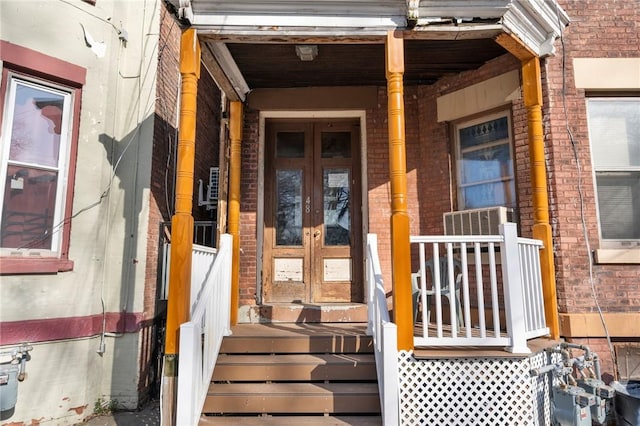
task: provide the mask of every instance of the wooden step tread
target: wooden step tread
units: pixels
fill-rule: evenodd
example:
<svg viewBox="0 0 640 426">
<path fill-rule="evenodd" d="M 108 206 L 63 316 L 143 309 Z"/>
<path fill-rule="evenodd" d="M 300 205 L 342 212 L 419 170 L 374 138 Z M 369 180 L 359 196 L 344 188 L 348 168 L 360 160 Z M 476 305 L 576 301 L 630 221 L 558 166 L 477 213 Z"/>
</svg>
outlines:
<svg viewBox="0 0 640 426">
<path fill-rule="evenodd" d="M 244 354 L 238 355 L 220 354 L 216 366 L 223 365 L 238 365 L 267 364 L 271 365 L 276 364 L 346 364 L 350 365 L 367 364 L 375 364 L 375 360 L 372 355 L 362 354 L 280 354 L 276 355 L 264 354 Z"/>
<path fill-rule="evenodd" d="M 224 338 L 221 346 L 220 353 L 251 354 L 300 353 L 312 353 L 316 354 L 331 353 L 373 353 L 373 343 L 370 336 L 252 336 L 236 336 L 232 335 Z"/>
<path fill-rule="evenodd" d="M 276 396 L 294 396 L 298 398 L 306 396 L 325 395 L 378 395 L 378 383 L 347 382 L 341 383 L 330 382 L 332 383 L 218 383 L 209 385 L 208 396 L 233 395 L 261 395 L 265 397 Z"/>
<path fill-rule="evenodd" d="M 212 381 L 229 381 L 233 382 L 258 381 L 304 381 L 333 380 L 360 380 L 373 381 L 377 380 L 375 360 L 372 354 L 339 354 L 311 355 L 307 354 L 267 355 L 246 355 L 220 355 L 213 373 Z"/>
<path fill-rule="evenodd" d="M 290 425 L 297 426 L 326 426 L 330 425 L 337 426 L 379 426 L 383 424 L 380 416 L 327 416 L 319 415 L 317 416 L 216 416 L 202 416 L 199 422 L 199 426 L 217 425 L 252 426 L 256 425 L 271 426 L 286 426 Z"/>
<path fill-rule="evenodd" d="M 253 337 L 260 337 L 264 336 L 279 337 L 312 336 L 366 336 L 367 323 L 264 323 L 262 324 L 239 324 L 232 326 L 232 336 Z"/>
<path fill-rule="evenodd" d="M 225 414 L 254 413 L 274 414 L 281 413 L 312 414 L 334 413 L 349 414 L 363 413 L 370 414 L 380 414 L 380 404 L 377 383 L 346 383 L 252 383 L 240 384 L 236 383 L 211 385 L 203 409 L 204 414 L 227 413 Z"/>
</svg>

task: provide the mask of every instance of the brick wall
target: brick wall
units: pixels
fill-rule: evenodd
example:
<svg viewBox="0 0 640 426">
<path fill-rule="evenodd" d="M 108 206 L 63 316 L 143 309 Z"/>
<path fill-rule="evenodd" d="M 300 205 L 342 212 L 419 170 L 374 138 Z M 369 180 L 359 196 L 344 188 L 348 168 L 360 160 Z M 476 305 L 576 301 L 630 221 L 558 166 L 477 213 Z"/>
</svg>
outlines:
<svg viewBox="0 0 640 426">
<path fill-rule="evenodd" d="M 550 121 L 547 138 L 553 141 L 549 149 L 552 203 L 554 218 L 554 239 L 556 246 L 556 261 L 559 307 L 562 312 L 594 312 L 595 306 L 589 274 L 589 253 L 584 236 L 580 211 L 580 193 L 577 187 L 578 179 L 582 178 L 582 197 L 584 201 L 584 218 L 591 250 L 599 247 L 598 228 L 586 116 L 586 99 L 584 91 L 575 88 L 573 73 L 573 58 L 588 58 L 640 57 L 640 9 L 637 1 L 559 0 L 560 5 L 570 14 L 571 22 L 563 35 L 564 47 L 557 41 L 557 56 L 548 59 L 545 64 L 549 78 L 549 103 L 551 107 Z M 593 265 L 593 280 L 600 305 L 604 311 L 640 311 L 640 294 L 638 287 L 640 272 L 638 265 Z M 573 152 L 572 144 L 567 127 L 571 130 L 582 172 L 580 177 Z M 564 96 L 562 83 L 563 75 L 566 81 Z M 567 120 L 563 113 L 566 106 Z"/>
<path fill-rule="evenodd" d="M 256 303 L 257 256 L 258 249 L 257 244 L 258 173 L 259 131 L 259 115 L 257 111 L 246 108 L 244 112 L 244 124 L 241 151 L 241 180 L 240 247 L 241 247 L 239 281 L 239 305 L 252 305 Z"/>
<path fill-rule="evenodd" d="M 548 79 L 547 100 L 549 107 L 546 134 L 549 170 L 559 308 L 561 312 L 596 312 L 598 303 L 604 312 L 640 312 L 640 265 L 616 265 L 594 264 L 590 277 L 590 251 L 600 247 L 586 114 L 586 98 L 584 90 L 575 88 L 573 69 L 573 58 L 640 58 L 640 9 L 637 1 L 559 0 L 560 4 L 570 16 L 571 22 L 564 33 L 562 43 L 556 42 L 557 54 L 544 62 Z M 602 357 L 604 374 L 610 375 L 614 371 L 610 346 L 604 337 L 579 338 L 573 336 L 572 341 L 588 345 Z M 638 341 L 637 338 L 618 336 L 613 342 Z M 589 247 L 584 236 L 583 219 L 586 225 Z M 582 197 L 585 216 L 580 214 Z M 576 157 L 582 170 L 580 174 Z M 581 192 L 577 189 L 581 180 Z"/>
<path fill-rule="evenodd" d="M 205 206 L 198 207 L 198 181 L 203 180 L 203 190 L 206 195 L 207 184 L 209 180 L 210 168 L 219 165 L 221 106 L 221 93 L 214 81 L 205 68 L 201 66 L 201 75 L 198 85 L 197 114 L 196 123 L 196 153 L 194 167 L 194 177 L 193 212 L 194 220 L 215 220 L 216 210 L 207 210 Z"/>
</svg>

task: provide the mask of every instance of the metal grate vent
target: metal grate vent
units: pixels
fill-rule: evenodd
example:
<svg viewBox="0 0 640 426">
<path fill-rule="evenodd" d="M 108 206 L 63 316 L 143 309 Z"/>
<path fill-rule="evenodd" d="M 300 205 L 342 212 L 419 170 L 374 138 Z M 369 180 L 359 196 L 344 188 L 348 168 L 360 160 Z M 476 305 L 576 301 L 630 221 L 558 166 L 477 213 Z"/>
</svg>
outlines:
<svg viewBox="0 0 640 426">
<path fill-rule="evenodd" d="M 445 235 L 499 235 L 499 225 L 503 223 L 514 221 L 513 209 L 501 206 L 499 207 L 467 210 L 444 213 L 443 218 L 444 223 Z"/>
<path fill-rule="evenodd" d="M 219 192 L 219 167 L 211 167 L 210 172 L 208 190 L 208 201 L 217 201 Z"/>
</svg>

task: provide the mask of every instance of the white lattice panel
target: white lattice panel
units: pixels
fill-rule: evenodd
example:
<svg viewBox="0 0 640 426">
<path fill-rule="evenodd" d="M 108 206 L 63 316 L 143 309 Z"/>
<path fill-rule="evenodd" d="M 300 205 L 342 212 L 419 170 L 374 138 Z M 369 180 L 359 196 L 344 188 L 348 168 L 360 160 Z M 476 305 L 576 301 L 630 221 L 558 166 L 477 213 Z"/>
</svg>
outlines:
<svg viewBox="0 0 640 426">
<path fill-rule="evenodd" d="M 551 382 L 549 376 L 531 377 L 528 371 L 551 363 L 545 352 L 535 354 L 527 358 L 461 358 L 422 360 L 416 360 L 411 352 L 400 351 L 398 360 L 399 368 L 400 418 L 402 426 L 425 425 L 450 426 L 500 426 L 545 426 L 550 424 L 550 392 Z"/>
</svg>

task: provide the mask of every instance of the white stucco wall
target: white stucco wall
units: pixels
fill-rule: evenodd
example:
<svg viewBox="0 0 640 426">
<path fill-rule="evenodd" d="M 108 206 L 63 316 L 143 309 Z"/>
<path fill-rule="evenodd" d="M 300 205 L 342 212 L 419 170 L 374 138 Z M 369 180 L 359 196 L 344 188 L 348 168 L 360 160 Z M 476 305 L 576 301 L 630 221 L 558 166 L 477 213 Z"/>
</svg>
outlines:
<svg viewBox="0 0 640 426">
<path fill-rule="evenodd" d="M 68 62 L 86 69 L 86 83 L 83 88 L 73 209 L 74 214 L 86 209 L 72 220 L 69 259 L 74 262 L 74 271 L 47 275 L 4 275 L 0 277 L 0 322 L 6 322 L 99 315 L 105 312 L 142 313 L 147 243 L 148 211 L 160 9 L 160 0 L 138 0 L 126 1 L 98 0 L 95 6 L 78 0 L 1 0 L 0 5 L 0 39 Z M 98 355 L 99 337 L 36 344 L 27 365 L 28 379 L 19 385 L 17 411 L 8 421 L 30 423 L 32 419 L 65 419 L 62 424 L 72 424 L 92 412 L 96 399 L 116 399 L 127 408 L 135 408 L 137 401 L 139 338 L 135 333 L 118 337 L 106 337 L 106 353 Z M 105 42 L 105 57 L 99 57 L 84 43 L 83 26 L 95 41 Z M 121 28 L 127 32 L 128 42 L 120 41 L 118 32 Z M 68 410 L 87 405 L 86 410 Z"/>
</svg>

